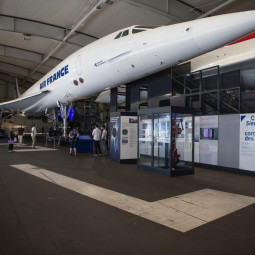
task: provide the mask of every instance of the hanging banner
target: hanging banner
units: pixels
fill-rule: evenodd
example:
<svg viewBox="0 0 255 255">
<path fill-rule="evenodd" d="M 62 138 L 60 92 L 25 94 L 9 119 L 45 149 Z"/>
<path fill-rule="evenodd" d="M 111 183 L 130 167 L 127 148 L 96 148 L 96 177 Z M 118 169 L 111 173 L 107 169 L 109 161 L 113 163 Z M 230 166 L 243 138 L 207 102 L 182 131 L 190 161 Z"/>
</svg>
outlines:
<svg viewBox="0 0 255 255">
<path fill-rule="evenodd" d="M 253 171 L 255 171 L 255 114 L 241 114 L 240 117 L 240 150 L 239 157 L 240 155 L 239 168 L 241 169 Z"/>
<path fill-rule="evenodd" d="M 118 116 L 114 117 L 111 117 L 110 120 L 110 157 L 111 159 L 119 161 L 120 159 L 120 117 Z"/>
</svg>

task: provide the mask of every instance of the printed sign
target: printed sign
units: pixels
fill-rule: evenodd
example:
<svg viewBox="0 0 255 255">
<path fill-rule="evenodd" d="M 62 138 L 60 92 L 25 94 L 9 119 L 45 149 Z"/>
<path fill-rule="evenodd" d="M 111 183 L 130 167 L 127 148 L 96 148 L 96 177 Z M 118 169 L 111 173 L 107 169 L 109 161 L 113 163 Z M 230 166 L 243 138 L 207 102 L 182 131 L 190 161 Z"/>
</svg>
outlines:
<svg viewBox="0 0 255 255">
<path fill-rule="evenodd" d="M 255 171 L 255 114 L 241 114 L 240 117 L 240 159 L 239 164 L 240 164 L 239 168 L 242 169 L 246 170 Z"/>
</svg>

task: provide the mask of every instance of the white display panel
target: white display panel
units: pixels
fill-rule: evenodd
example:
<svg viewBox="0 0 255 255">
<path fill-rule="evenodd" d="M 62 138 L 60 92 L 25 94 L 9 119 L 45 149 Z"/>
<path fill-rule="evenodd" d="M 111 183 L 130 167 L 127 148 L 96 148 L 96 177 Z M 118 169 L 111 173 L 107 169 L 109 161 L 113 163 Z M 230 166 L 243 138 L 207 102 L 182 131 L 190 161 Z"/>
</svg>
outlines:
<svg viewBox="0 0 255 255">
<path fill-rule="evenodd" d="M 218 161 L 218 141 L 213 140 L 211 141 L 204 140 L 200 140 L 200 163 L 215 165 L 217 165 Z"/>
<path fill-rule="evenodd" d="M 192 117 L 184 117 L 185 134 L 184 153 L 184 161 L 188 161 L 191 162 L 192 160 Z"/>
<path fill-rule="evenodd" d="M 141 119 L 140 122 L 140 128 L 139 145 L 139 154 L 151 156 L 152 150 L 151 146 L 152 138 L 152 119 Z"/>
<path fill-rule="evenodd" d="M 177 136 L 176 141 L 176 147 L 181 160 L 188 161 L 192 161 L 192 117 L 182 117 L 181 133 Z"/>
<path fill-rule="evenodd" d="M 201 116 L 200 119 L 200 142 L 199 147 L 200 151 L 200 155 L 199 157 L 200 163 L 216 165 L 218 164 L 218 115 L 213 115 L 215 116 Z"/>
<path fill-rule="evenodd" d="M 241 114 L 240 117 L 240 146 L 239 155 L 240 159 L 239 164 L 239 168 L 242 169 L 246 170 L 255 171 L 255 114 Z"/>
<path fill-rule="evenodd" d="M 194 138 L 194 162 L 200 163 L 199 162 L 199 149 L 200 133 L 200 117 L 198 116 L 195 117 L 195 121 Z"/>
<path fill-rule="evenodd" d="M 120 158 L 121 160 L 126 159 L 136 159 L 137 157 L 137 136 L 138 138 L 137 131 L 137 116 L 121 116 L 121 126 L 120 145 Z"/>
</svg>

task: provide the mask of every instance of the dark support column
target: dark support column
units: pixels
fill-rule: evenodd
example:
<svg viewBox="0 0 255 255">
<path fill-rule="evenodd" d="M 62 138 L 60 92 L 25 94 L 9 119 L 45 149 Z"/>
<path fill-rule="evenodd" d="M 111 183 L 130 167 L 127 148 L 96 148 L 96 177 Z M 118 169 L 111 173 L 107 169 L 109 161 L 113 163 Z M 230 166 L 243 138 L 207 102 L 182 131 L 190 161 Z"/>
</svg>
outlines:
<svg viewBox="0 0 255 255">
<path fill-rule="evenodd" d="M 110 105 L 110 112 L 117 112 L 117 96 L 118 90 L 117 88 L 113 88 L 112 90 L 111 88 L 111 92 Z"/>
<path fill-rule="evenodd" d="M 221 90 L 220 81 L 219 66 L 217 68 L 217 110 L 219 115 L 221 112 L 221 103 L 220 103 L 221 101 L 220 88 Z"/>
<path fill-rule="evenodd" d="M 202 83 L 203 77 L 201 69 L 199 72 L 200 79 L 199 82 L 199 101 L 200 107 L 202 114 L 205 110 L 205 105 L 203 101 L 202 100 Z"/>
<path fill-rule="evenodd" d="M 131 101 L 131 90 L 130 86 L 127 85 L 126 88 L 126 100 L 125 104 L 126 108 L 125 111 L 129 112 L 130 111 Z"/>
<path fill-rule="evenodd" d="M 2 121 L 2 110 L 0 108 L 0 127 L 1 129 Z"/>
</svg>

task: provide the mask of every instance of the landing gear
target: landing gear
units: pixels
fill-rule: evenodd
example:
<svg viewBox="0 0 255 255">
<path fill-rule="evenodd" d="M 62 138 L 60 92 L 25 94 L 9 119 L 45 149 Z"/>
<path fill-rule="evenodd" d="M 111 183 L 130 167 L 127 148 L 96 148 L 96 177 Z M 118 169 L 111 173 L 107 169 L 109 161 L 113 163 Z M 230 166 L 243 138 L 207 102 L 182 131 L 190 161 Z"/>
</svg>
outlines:
<svg viewBox="0 0 255 255">
<path fill-rule="evenodd" d="M 63 120 L 63 137 L 66 138 L 67 136 L 67 119 L 71 109 L 72 105 L 72 103 L 69 104 L 60 102 L 58 100 L 58 107 L 60 108 L 61 116 Z"/>
</svg>

